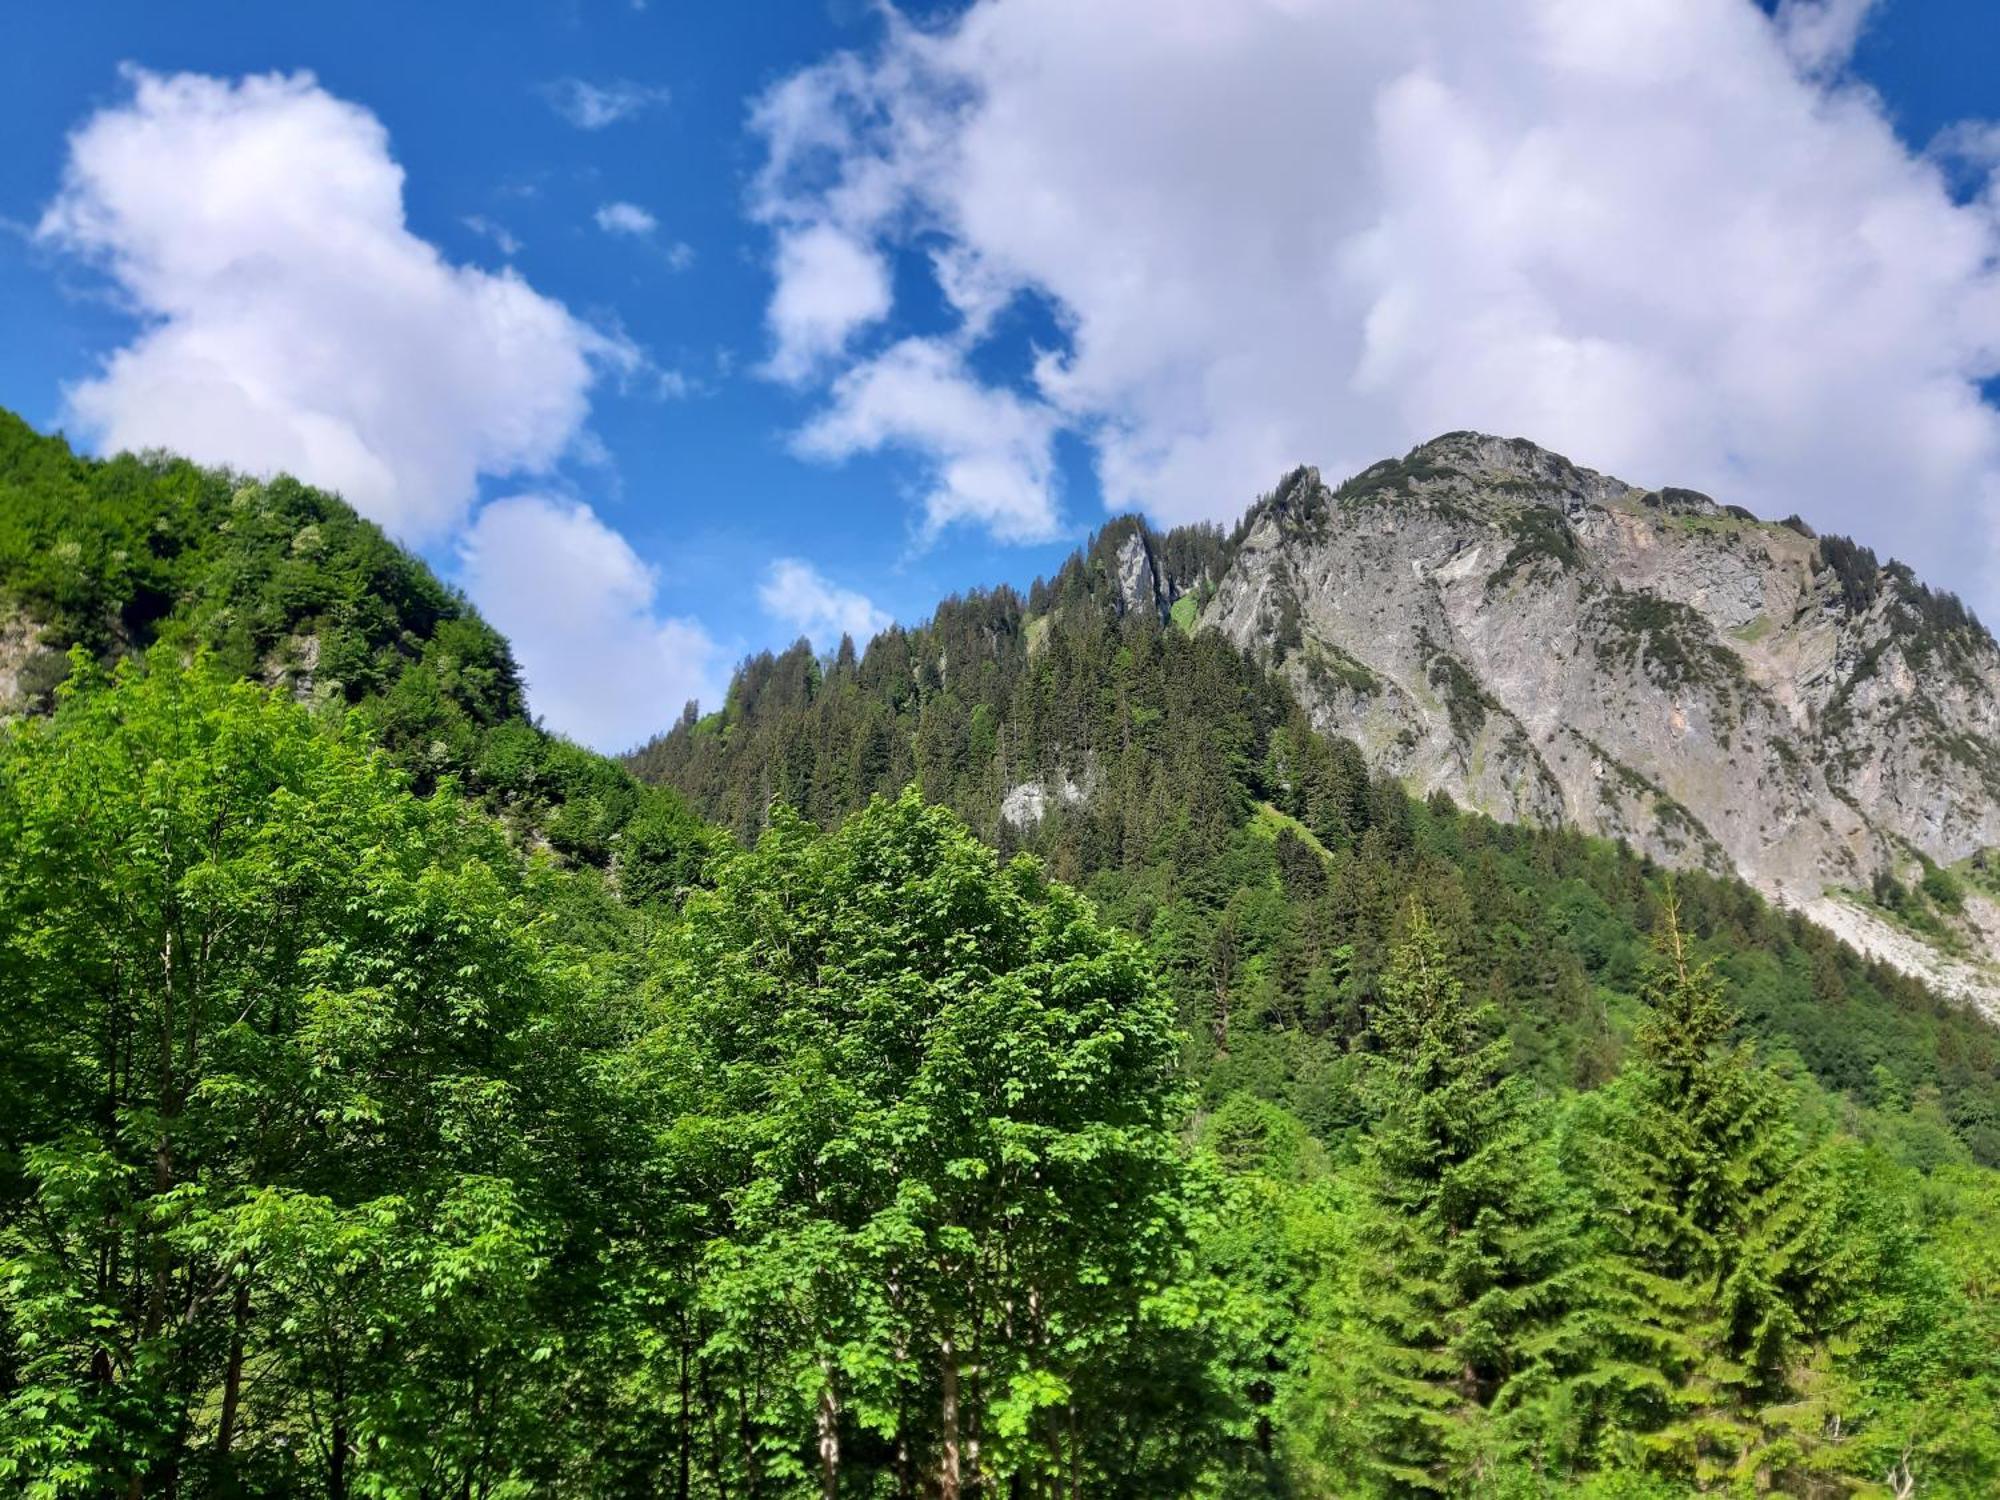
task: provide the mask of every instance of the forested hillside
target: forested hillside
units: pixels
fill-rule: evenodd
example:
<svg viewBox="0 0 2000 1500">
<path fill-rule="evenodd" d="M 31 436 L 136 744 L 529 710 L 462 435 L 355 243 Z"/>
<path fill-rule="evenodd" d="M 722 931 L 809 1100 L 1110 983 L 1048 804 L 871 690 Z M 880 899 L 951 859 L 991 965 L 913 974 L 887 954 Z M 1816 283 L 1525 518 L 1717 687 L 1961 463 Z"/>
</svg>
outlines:
<svg viewBox="0 0 2000 1500">
<path fill-rule="evenodd" d="M 1660 867 L 1611 843 L 1464 814 L 1441 795 L 1420 803 L 1369 771 L 1353 744 L 1316 735 L 1284 681 L 1217 635 L 1129 606 L 1120 562 L 1134 523 L 1118 522 L 1025 600 L 1007 588 L 945 603 L 929 623 L 817 661 L 806 643 L 746 662 L 720 712 L 676 728 L 631 758 L 639 774 L 683 790 L 701 811 L 751 840 L 772 804 L 794 806 L 827 825 L 912 781 L 1004 852 L 1027 848 L 1147 941 L 1194 1037 L 1191 1067 L 1213 1100 L 1240 1086 L 1283 1101 L 1323 1138 L 1353 1116 L 1352 1077 L 1404 906 L 1414 896 L 1430 911 L 1455 962 L 1504 1017 L 1523 1063 L 1551 1085 L 1593 1086 L 1614 1071 L 1632 1025 L 1631 996 L 1669 885 Z M 1773 909 L 1740 882 L 1684 872 L 1675 881 L 1685 921 L 1715 955 L 1754 1036 L 1833 1094 L 1864 1106 L 1926 1100 L 1981 1162 L 2000 1163 L 2000 1053 L 1993 1028 L 1885 966 L 1867 963 L 1808 921 Z M 1184 580 L 1214 573 L 1227 542 L 1198 528 L 1156 540 L 1165 571 Z"/>
<path fill-rule="evenodd" d="M 46 711 L 78 644 L 106 663 L 163 643 L 182 656 L 201 648 L 227 673 L 278 687 L 323 709 L 352 709 L 423 793 L 450 777 L 518 830 L 583 863 L 606 865 L 619 845 L 638 880 L 674 878 L 672 870 L 638 873 L 650 847 L 679 847 L 689 821 L 675 797 L 645 789 L 607 760 L 540 732 L 525 714 L 519 674 L 507 643 L 458 595 L 339 499 L 282 476 L 267 484 L 163 456 L 81 460 L 61 439 L 39 435 L 12 413 L 0 411 L 0 713 Z"/>
<path fill-rule="evenodd" d="M 1354 747 L 1313 735 L 1283 685 L 1222 641 L 1116 608 L 1115 533 L 1027 601 L 986 595 L 822 663 L 803 650 L 750 663 L 720 715 L 683 725 L 640 760 L 725 826 L 528 724 L 507 650 L 466 606 L 329 496 L 156 461 L 86 462 L 14 425 L 0 467 L 0 593 L 19 702 L 0 739 L 0 1369 L 0 1488 L 27 1495 L 706 1496 L 1990 1495 L 2000 1483 L 2000 1110 L 1993 1031 L 1728 881 L 1664 873 L 1611 844 L 1496 824 L 1369 778 Z M 1182 534 L 1190 571 L 1221 538 Z"/>
</svg>

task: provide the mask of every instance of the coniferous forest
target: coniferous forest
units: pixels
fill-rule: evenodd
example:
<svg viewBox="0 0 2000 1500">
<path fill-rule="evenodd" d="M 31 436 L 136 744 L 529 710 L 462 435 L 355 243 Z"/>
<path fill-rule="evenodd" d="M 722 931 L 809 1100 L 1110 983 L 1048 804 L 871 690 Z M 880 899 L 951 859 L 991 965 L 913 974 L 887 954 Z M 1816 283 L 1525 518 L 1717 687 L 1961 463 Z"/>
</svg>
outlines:
<svg viewBox="0 0 2000 1500">
<path fill-rule="evenodd" d="M 535 727 L 507 644 L 450 591 L 332 496 L 152 457 L 91 461 L 0 417 L 0 624 L 16 708 L 0 735 L 0 1486 L 23 1496 L 676 1497 L 1992 1496 L 2000 1483 L 2000 1033 L 1732 880 L 1668 872 L 1618 845 L 1490 820 L 1370 777 L 1356 747 L 1317 735 L 1279 678 L 1214 635 L 1118 607 L 1110 563 L 1122 522 L 1037 588 L 948 601 L 925 627 L 748 661 L 718 713 L 693 716 L 619 765 Z M 1233 540 L 1199 529 L 1157 538 L 1163 556 L 1196 573 Z"/>
</svg>

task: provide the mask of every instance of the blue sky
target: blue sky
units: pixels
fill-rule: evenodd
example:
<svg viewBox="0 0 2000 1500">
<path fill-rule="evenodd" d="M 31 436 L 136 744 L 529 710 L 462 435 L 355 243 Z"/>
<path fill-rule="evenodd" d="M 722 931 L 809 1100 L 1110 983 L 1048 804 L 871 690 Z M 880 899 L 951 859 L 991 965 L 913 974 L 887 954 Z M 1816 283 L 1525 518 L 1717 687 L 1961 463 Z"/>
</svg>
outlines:
<svg viewBox="0 0 2000 1500">
<path fill-rule="evenodd" d="M 615 749 L 671 721 L 688 692 L 712 699 L 742 652 L 926 612 L 946 592 L 1045 573 L 1113 507 L 1226 522 L 1293 461 L 1344 472 L 1453 426 L 1515 430 L 1642 483 L 1679 482 L 1854 533 L 1991 607 L 2000 434 L 1984 396 L 2000 342 L 1989 175 L 2000 145 L 2000 30 L 1973 0 L 1802 0 L 1761 11 L 1742 0 L 1507 0 L 1465 25 L 1441 1 L 1356 20 L 1354 7 L 993 1 L 900 19 L 856 0 L 720 5 L 578 0 L 506 5 L 99 4 L 23 11 L 1 64 L 0 402 L 89 446 L 156 440 L 255 470 L 297 453 L 465 586 L 520 643 L 537 708 L 557 727 Z M 190 396 L 206 358 L 244 389 Z M 296 213 L 256 211 L 303 181 Z M 283 141 L 283 162 L 257 162 L 256 141 Z"/>
</svg>

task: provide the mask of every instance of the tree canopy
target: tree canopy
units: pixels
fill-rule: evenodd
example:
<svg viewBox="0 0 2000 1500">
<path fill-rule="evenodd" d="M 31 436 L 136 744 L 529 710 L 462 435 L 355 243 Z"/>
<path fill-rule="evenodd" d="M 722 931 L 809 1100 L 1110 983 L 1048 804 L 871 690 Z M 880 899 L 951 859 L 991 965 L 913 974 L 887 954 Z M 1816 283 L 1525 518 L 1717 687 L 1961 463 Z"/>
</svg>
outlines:
<svg viewBox="0 0 2000 1500">
<path fill-rule="evenodd" d="M 1988 1496 L 2000 1488 L 2000 1036 L 1732 881 L 1667 873 L 1613 844 L 1496 823 L 1368 776 L 1358 749 L 1316 734 L 1281 680 L 1211 637 L 1112 602 L 1113 530 L 1045 585 L 950 602 L 929 625 L 816 659 L 807 648 L 749 662 L 720 714 L 684 721 L 627 769 L 546 734 L 526 717 L 506 646 L 454 595 L 329 496 L 149 458 L 94 462 L 0 420 L 0 615 L 15 713 L 0 723 L 0 1489 L 29 1496 L 833 1497 Z M 1159 542 L 1162 567 L 1197 578 L 1229 540 L 1199 529 Z"/>
</svg>

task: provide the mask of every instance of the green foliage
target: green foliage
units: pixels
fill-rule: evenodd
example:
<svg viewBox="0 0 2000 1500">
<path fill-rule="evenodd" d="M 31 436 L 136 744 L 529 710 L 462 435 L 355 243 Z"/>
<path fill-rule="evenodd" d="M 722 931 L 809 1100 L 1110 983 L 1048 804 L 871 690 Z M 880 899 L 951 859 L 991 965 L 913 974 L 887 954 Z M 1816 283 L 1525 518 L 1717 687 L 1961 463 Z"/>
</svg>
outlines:
<svg viewBox="0 0 2000 1500">
<path fill-rule="evenodd" d="M 691 1108 L 674 1126 L 727 1142 L 726 1237 L 707 1252 L 698 1299 L 718 1327 L 701 1356 L 717 1400 L 775 1456 L 806 1423 L 815 1427 L 820 1459 L 865 1491 L 899 1448 L 926 1473 L 964 1475 L 964 1484 L 1081 1484 L 1093 1494 L 1161 1494 L 1188 1461 L 1172 1413 L 1180 1376 L 1159 1367 L 1156 1301 L 1179 1265 L 1183 1168 L 1170 1131 L 1181 1110 L 1171 1012 L 1148 978 L 1138 947 L 1101 927 L 1086 906 L 1022 856 L 1002 870 L 953 817 L 910 794 L 872 806 L 829 838 L 783 816 L 753 851 L 723 865 L 715 889 L 691 900 L 659 979 L 672 1059 L 698 1062 L 699 1072 L 665 1084 Z"/>
<path fill-rule="evenodd" d="M 1455 470 L 1434 460 L 1420 447 L 1399 460 L 1383 460 L 1345 482 L 1334 493 L 1335 500 L 1348 504 L 1358 504 L 1404 494 L 1414 494 L 1418 485 L 1453 475 Z"/>
<path fill-rule="evenodd" d="M 1745 679 L 1740 658 L 1716 640 L 1712 631 L 1700 615 L 1685 605 L 1652 594 L 1617 591 L 1605 595 L 1595 613 L 1596 654 L 1606 664 L 1630 658 L 1659 686 L 1670 691 L 1695 683 L 1731 691 Z"/>
<path fill-rule="evenodd" d="M 1514 512 L 1507 519 L 1515 540 L 1506 556 L 1487 582 L 1488 591 L 1496 589 L 1521 570 L 1545 559 L 1560 568 L 1575 568 L 1580 560 L 1575 538 L 1562 511 L 1552 506 L 1531 505 Z"/>
<path fill-rule="evenodd" d="M 1886 616 L 1907 659 L 1916 667 L 1937 657 L 1948 668 L 1973 676 L 1975 671 L 1964 664 L 1960 647 L 1966 644 L 1991 648 L 1993 635 L 1955 594 L 1922 584 L 1907 565 L 1893 559 L 1883 565 L 1872 550 L 1840 535 L 1818 537 L 1819 561 L 1830 574 L 1844 608 L 1849 615 L 1865 614 L 1885 595 L 1891 603 Z M 1855 680 L 1868 674 L 1858 669 Z"/>
<path fill-rule="evenodd" d="M 1923 893 L 1943 911 L 1954 915 L 1963 909 L 1965 893 L 1962 885 L 1956 877 L 1941 867 L 1927 863 L 1920 884 Z"/>
<path fill-rule="evenodd" d="M 1604 1378 L 1586 1377 L 1608 1428 L 1637 1434 L 1636 1450 L 1670 1474 L 1708 1486 L 1770 1462 L 1756 1414 L 1801 1397 L 1796 1367 L 1806 1344 L 1833 1331 L 1828 1311 L 1834 1246 L 1816 1173 L 1803 1165 L 1776 1081 L 1731 1041 L 1735 1023 L 1712 967 L 1692 960 L 1671 906 L 1640 993 L 1645 1012 L 1634 1060 L 1606 1099 L 1597 1150 L 1607 1253 L 1592 1278 L 1602 1291 L 1598 1339 L 1615 1357 Z"/>
<path fill-rule="evenodd" d="M 1374 1128 L 1361 1155 L 1360 1174 L 1365 1206 L 1358 1233 L 1366 1295 L 1356 1300 L 1351 1341 L 1340 1334 L 1327 1354 L 1336 1382 L 1350 1390 L 1350 1413 L 1338 1429 L 1342 1467 L 1367 1489 L 1391 1494 L 1464 1493 L 1498 1454 L 1533 1452 L 1535 1432 L 1519 1420 L 1570 1353 L 1562 1324 L 1577 1295 L 1575 1245 L 1578 1227 L 1521 1076 L 1505 1072 L 1507 1045 L 1496 1035 L 1492 1010 L 1469 1005 L 1429 918 L 1417 907 L 1393 955 L 1371 1031 L 1382 1052 Z"/>
<path fill-rule="evenodd" d="M 504 646 L 452 595 L 329 497 L 146 459 L 83 464 L 58 443 L 0 424 L 0 630 L 36 623 L 32 715 L 0 731 L 0 1489 L 33 1496 L 968 1496 L 1995 1494 L 2000 1478 L 2000 1106 L 1995 1032 L 1729 880 L 1663 874 L 1614 845 L 1498 824 L 1370 777 L 1357 747 L 1319 735 L 1279 681 L 1217 639 L 1112 606 L 1116 529 L 1032 591 L 949 600 L 932 623 L 818 660 L 806 645 L 749 663 L 721 713 L 681 724 L 639 759 L 751 841 L 527 721 Z M 1230 540 L 1201 528 L 1149 539 L 1166 587 L 1185 600 L 1222 571 Z M 1303 470 L 1267 502 L 1301 525 L 1324 520 L 1325 494 Z M 1030 827 L 1001 820 L 1009 789 L 1071 787 Z M 1962 894 L 1931 868 L 1899 898 L 1921 917 Z"/>
<path fill-rule="evenodd" d="M 7 1031 L 0 1197 L 0 1474 L 20 1493 L 55 1496 L 117 1488 L 383 1495 L 652 1492 L 690 1477 L 691 1494 L 773 1493 L 833 1470 L 863 1489 L 903 1464 L 971 1486 L 1016 1475 L 1141 1496 L 1186 1488 L 1212 1441 L 1182 1410 L 1219 1403 L 1173 1290 L 1190 1254 L 1176 1030 L 1139 949 L 1023 856 L 1002 870 L 952 816 L 911 795 L 873 807 L 830 838 L 784 820 L 750 853 L 730 854 L 699 824 L 650 812 L 626 824 L 616 903 L 601 880 L 525 862 L 494 822 L 447 787 L 420 799 L 355 718 L 344 725 L 164 649 L 105 678 L 80 649 L 59 712 L 0 739 L 0 957 Z"/>
<path fill-rule="evenodd" d="M 229 680 L 207 659 L 183 672 L 164 650 L 106 681 L 79 648 L 59 712 L 0 740 L 0 963 L 7 973 L 6 1153 L 0 1200 L 5 1326 L 0 1356 L 0 1471 L 24 1494 L 101 1493 L 110 1475 L 138 1474 L 150 1488 L 362 1484 L 395 1494 L 438 1483 L 491 1486 L 543 1458 L 525 1413 L 537 1398 L 530 1336 L 546 1218 L 536 1201 L 523 1063 L 561 1064 L 531 1038 L 549 977 L 525 904 L 534 887 L 495 829 L 448 793 L 425 801 L 359 736 L 323 731 L 305 710 Z"/>
<path fill-rule="evenodd" d="M 1835 578 L 1844 608 L 1851 614 L 1863 613 L 1881 593 L 1881 568 L 1873 551 L 1843 536 L 1828 534 L 1819 539 L 1819 560 Z"/>
<path fill-rule="evenodd" d="M 602 758 L 553 739 L 527 721 L 518 670 L 508 645 L 462 598 L 337 498 L 282 476 L 266 484 L 160 456 L 81 460 L 58 438 L 41 437 L 12 414 L 0 411 L 0 627 L 23 615 L 41 644 L 27 659 L 16 706 L 47 709 L 75 644 L 105 664 L 163 643 L 183 652 L 204 649 L 226 672 L 286 687 L 303 702 L 358 710 L 422 793 L 448 779 L 575 860 L 604 866 L 614 859 L 620 829 L 643 808 L 659 808 L 656 818 L 686 817 L 671 794 L 642 788 Z"/>
</svg>

